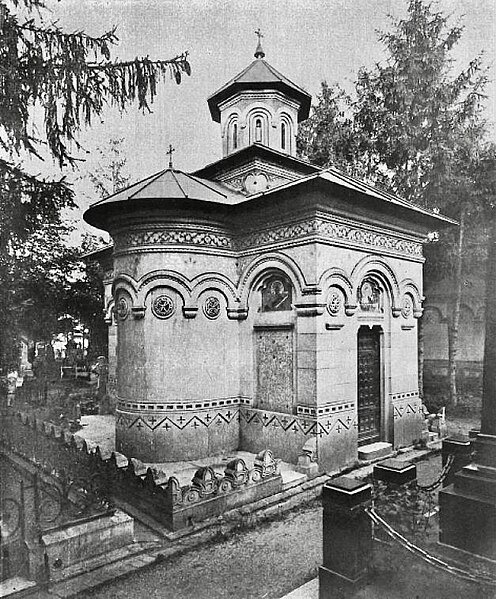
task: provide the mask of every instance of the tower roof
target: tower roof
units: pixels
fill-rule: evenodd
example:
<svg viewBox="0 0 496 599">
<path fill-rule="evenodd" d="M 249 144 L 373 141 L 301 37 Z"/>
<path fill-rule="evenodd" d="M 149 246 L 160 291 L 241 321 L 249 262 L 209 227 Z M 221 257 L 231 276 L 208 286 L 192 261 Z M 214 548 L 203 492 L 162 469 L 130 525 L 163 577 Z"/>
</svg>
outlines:
<svg viewBox="0 0 496 599">
<path fill-rule="evenodd" d="M 220 117 L 219 104 L 236 93 L 241 91 L 272 90 L 280 91 L 299 103 L 298 121 L 303 121 L 308 117 L 311 103 L 311 95 L 280 73 L 265 60 L 262 58 L 263 50 L 256 59 L 242 71 L 207 99 L 212 118 L 215 122 L 220 122 Z"/>
</svg>

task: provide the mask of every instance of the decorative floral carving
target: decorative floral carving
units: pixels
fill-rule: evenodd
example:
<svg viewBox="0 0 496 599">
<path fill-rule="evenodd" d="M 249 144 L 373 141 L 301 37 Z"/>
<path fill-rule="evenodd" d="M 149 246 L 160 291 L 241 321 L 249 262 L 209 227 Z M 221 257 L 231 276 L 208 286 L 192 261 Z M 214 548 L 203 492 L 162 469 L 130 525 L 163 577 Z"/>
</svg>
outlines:
<svg viewBox="0 0 496 599">
<path fill-rule="evenodd" d="M 214 319 L 218 318 L 220 314 L 221 306 L 219 299 L 215 296 L 211 296 L 206 299 L 203 306 L 203 311 L 206 317 L 210 319 Z"/>
<path fill-rule="evenodd" d="M 413 310 L 413 306 L 411 298 L 407 295 L 404 295 L 403 298 L 402 302 L 401 313 L 404 318 L 409 318 L 412 314 Z"/>
<path fill-rule="evenodd" d="M 130 311 L 128 302 L 125 297 L 120 297 L 117 302 L 116 304 L 115 311 L 117 315 L 117 317 L 121 320 L 125 320 L 128 316 Z"/>
<path fill-rule="evenodd" d="M 214 494 L 217 490 L 218 486 L 218 482 L 214 471 L 212 468 L 207 466 L 208 467 L 203 467 L 197 470 L 192 480 L 192 489 L 197 490 L 199 494 L 202 498 L 206 496 Z"/>
<path fill-rule="evenodd" d="M 174 300 L 168 295 L 164 294 L 160 295 L 153 300 L 152 307 L 152 312 L 157 318 L 164 319 L 170 318 L 174 314 L 176 307 Z"/>
<path fill-rule="evenodd" d="M 249 471 L 243 459 L 237 458 L 228 463 L 225 472 L 225 477 L 231 481 L 232 487 L 238 487 L 243 485 L 247 483 L 249 479 Z"/>
<path fill-rule="evenodd" d="M 342 295 L 340 291 L 336 289 L 331 289 L 328 297 L 327 306 L 328 313 L 332 316 L 336 316 L 341 309 L 342 305 Z"/>
<path fill-rule="evenodd" d="M 259 453 L 256 457 L 254 463 L 254 470 L 260 474 L 261 478 L 265 478 L 269 476 L 277 475 L 279 472 L 279 463 L 274 458 L 271 449 L 266 449 Z"/>
</svg>

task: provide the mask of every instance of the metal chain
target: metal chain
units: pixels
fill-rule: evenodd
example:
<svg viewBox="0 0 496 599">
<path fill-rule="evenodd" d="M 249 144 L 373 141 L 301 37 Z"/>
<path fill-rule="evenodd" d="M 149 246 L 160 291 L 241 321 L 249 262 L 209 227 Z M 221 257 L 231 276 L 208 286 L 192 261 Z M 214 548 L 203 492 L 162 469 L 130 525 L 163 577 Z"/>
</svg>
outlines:
<svg viewBox="0 0 496 599">
<path fill-rule="evenodd" d="M 436 568 L 443 570 L 460 578 L 481 584 L 496 586 L 496 579 L 488 575 L 480 573 L 476 574 L 472 572 L 453 566 L 430 554 L 426 551 L 415 545 L 390 526 L 373 508 L 369 507 L 364 510 L 369 516 L 374 524 L 379 526 L 384 529 L 387 534 L 411 553 L 415 555 Z"/>
<path fill-rule="evenodd" d="M 438 479 L 432 483 L 428 485 L 420 485 L 417 481 L 416 486 L 422 490 L 428 492 L 432 491 L 439 487 L 444 481 L 448 475 L 450 469 L 453 464 L 455 457 L 453 454 L 449 454 L 446 462 L 444 466 Z"/>
</svg>

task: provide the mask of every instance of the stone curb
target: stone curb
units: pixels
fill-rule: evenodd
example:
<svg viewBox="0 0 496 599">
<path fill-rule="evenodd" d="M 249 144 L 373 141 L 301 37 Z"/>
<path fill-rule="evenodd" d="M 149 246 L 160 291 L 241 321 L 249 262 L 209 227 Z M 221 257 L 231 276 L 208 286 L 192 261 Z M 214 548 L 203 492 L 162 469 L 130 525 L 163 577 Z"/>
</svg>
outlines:
<svg viewBox="0 0 496 599">
<path fill-rule="evenodd" d="M 96 570 L 82 574 L 74 578 L 55 584 L 47 591 L 37 591 L 36 597 L 40 599 L 69 599 L 84 591 L 98 587 L 114 580 L 128 576 L 139 570 L 178 555 L 182 554 L 210 542 L 220 535 L 222 536 L 244 526 L 252 526 L 257 523 L 276 517 L 301 505 L 306 504 L 320 495 L 322 486 L 329 480 L 343 474 L 351 474 L 357 478 L 364 478 L 373 472 L 373 464 L 386 458 L 380 458 L 372 463 L 353 468 L 349 468 L 330 474 L 322 474 L 281 492 L 248 505 L 228 511 L 220 517 L 211 518 L 186 531 L 171 532 L 153 522 L 143 514 L 134 516 L 162 537 L 167 545 L 132 556 L 111 564 L 104 565 Z M 420 450 L 407 449 L 394 454 L 416 463 L 440 451 L 436 446 Z M 122 503 L 121 508 L 128 506 Z M 413 456 L 407 455 L 414 452 Z"/>
</svg>

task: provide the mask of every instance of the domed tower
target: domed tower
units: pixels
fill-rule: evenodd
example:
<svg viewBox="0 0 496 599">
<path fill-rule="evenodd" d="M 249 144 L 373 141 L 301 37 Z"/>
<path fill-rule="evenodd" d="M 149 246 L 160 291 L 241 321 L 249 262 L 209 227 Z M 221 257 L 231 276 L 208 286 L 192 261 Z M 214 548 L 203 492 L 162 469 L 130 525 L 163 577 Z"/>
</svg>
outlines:
<svg viewBox="0 0 496 599">
<path fill-rule="evenodd" d="M 296 139 L 299 123 L 308 117 L 311 101 L 311 96 L 280 73 L 265 60 L 265 53 L 261 44 L 262 35 L 258 29 L 259 42 L 254 55 L 256 60 L 207 99 L 212 119 L 221 124 L 222 148 L 224 157 L 255 143 L 260 144 L 292 156 L 296 156 Z"/>
</svg>

